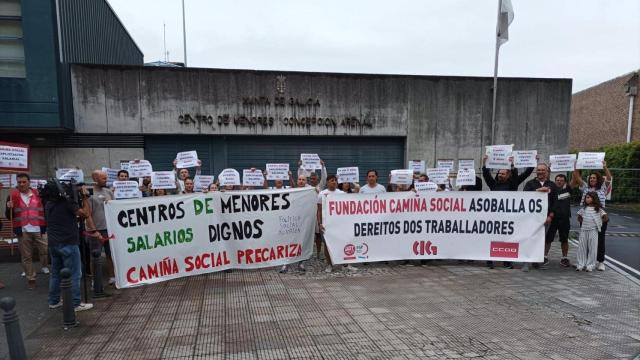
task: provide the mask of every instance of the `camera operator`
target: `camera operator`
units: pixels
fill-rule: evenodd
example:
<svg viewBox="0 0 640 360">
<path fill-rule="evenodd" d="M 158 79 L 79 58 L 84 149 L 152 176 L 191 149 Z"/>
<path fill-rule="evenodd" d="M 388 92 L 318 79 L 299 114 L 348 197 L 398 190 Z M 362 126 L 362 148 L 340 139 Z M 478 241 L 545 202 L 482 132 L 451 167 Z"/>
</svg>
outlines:
<svg viewBox="0 0 640 360">
<path fill-rule="evenodd" d="M 46 225 L 42 202 L 38 190 L 31 188 L 29 175 L 25 173 L 20 173 L 16 175 L 17 184 L 16 189 L 12 189 L 6 203 L 6 218 L 13 218 L 13 230 L 15 234 L 19 239 L 19 246 L 22 262 L 23 270 L 27 280 L 28 289 L 34 289 L 36 285 L 36 273 L 33 267 L 32 257 L 34 248 L 37 248 L 42 267 L 41 271 L 44 275 L 49 273 L 47 248 Z"/>
<path fill-rule="evenodd" d="M 79 208 L 79 204 L 67 195 L 76 191 L 74 184 L 64 184 L 67 189 L 63 189 L 61 184 L 54 181 L 49 181 L 42 192 L 46 194 L 45 201 L 45 215 L 48 225 L 49 252 L 52 259 L 52 266 L 49 287 L 48 302 L 50 310 L 63 306 L 60 297 L 60 270 L 66 267 L 71 271 L 72 291 L 72 298 L 75 311 L 83 311 L 93 308 L 93 304 L 81 302 L 80 284 L 82 273 L 81 257 L 79 246 L 79 240 L 78 217 L 86 218 L 89 212 L 87 201 L 83 201 L 83 208 Z M 83 186 L 81 193 L 82 198 L 86 199 L 87 193 Z"/>
</svg>

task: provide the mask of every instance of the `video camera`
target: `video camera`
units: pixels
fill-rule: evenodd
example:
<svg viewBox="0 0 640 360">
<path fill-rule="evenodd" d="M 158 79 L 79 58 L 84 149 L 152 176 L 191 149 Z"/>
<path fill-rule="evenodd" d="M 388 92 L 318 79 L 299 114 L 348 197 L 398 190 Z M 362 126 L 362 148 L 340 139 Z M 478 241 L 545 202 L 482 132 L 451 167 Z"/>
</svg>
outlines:
<svg viewBox="0 0 640 360">
<path fill-rule="evenodd" d="M 61 180 L 54 178 L 50 178 L 44 186 L 39 189 L 41 197 L 44 201 L 57 201 L 66 200 L 77 204 L 81 198 L 80 189 L 85 183 L 79 183 L 74 180 Z"/>
</svg>

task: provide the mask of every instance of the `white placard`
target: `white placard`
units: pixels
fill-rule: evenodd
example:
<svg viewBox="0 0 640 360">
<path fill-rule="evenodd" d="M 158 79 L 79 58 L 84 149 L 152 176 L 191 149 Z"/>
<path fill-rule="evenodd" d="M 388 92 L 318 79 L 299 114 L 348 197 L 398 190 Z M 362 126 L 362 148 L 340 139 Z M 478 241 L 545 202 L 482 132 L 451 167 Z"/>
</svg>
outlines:
<svg viewBox="0 0 640 360">
<path fill-rule="evenodd" d="M 198 156 L 196 150 L 191 151 L 179 152 L 176 157 L 177 162 L 176 163 L 176 168 L 180 169 L 185 168 L 190 168 L 198 166 Z"/>
<path fill-rule="evenodd" d="M 546 193 L 536 192 L 510 192 L 508 198 L 500 192 L 431 192 L 417 196 L 412 192 L 399 192 L 376 194 L 351 194 L 329 195 L 323 199 L 322 220 L 325 229 L 324 238 L 333 264 L 402 260 L 442 259 L 494 260 L 503 261 L 542 262 L 544 254 L 545 229 L 544 225 L 547 215 L 548 197 Z"/>
<path fill-rule="evenodd" d="M 537 157 L 537 150 L 519 150 L 512 152 L 514 167 L 521 168 L 536 167 L 538 162 Z"/>
<path fill-rule="evenodd" d="M 139 185 L 137 181 L 116 181 L 113 183 L 114 191 L 114 199 L 122 199 L 141 198 L 142 194 L 139 189 Z"/>
<path fill-rule="evenodd" d="M 16 176 L 15 175 L 9 174 L 0 174 L 0 185 L 1 183 L 4 188 L 11 188 L 15 186 L 15 179 L 11 179 Z"/>
<path fill-rule="evenodd" d="M 476 184 L 476 176 L 475 169 L 471 168 L 473 169 L 459 169 L 457 174 L 456 181 L 456 186 L 463 186 L 472 185 L 472 186 Z"/>
<path fill-rule="evenodd" d="M 337 168 L 336 175 L 338 179 L 338 183 L 359 183 L 359 167 L 343 167 L 341 168 Z"/>
<path fill-rule="evenodd" d="M 458 169 L 474 169 L 475 171 L 475 160 L 473 159 L 459 159 L 458 162 Z"/>
<path fill-rule="evenodd" d="M 153 171 L 151 163 L 147 160 L 134 160 L 129 162 L 129 167 L 128 169 L 129 177 L 140 177 L 151 176 Z"/>
<path fill-rule="evenodd" d="M 300 160 L 302 161 L 302 166 L 304 169 L 313 170 L 322 169 L 321 160 L 318 154 L 304 153 L 303 152 L 300 156 Z"/>
<path fill-rule="evenodd" d="M 261 170 L 257 169 L 243 169 L 243 186 L 254 186 L 263 187 L 265 179 L 263 174 Z"/>
<path fill-rule="evenodd" d="M 448 168 L 428 168 L 427 171 L 427 175 L 429 179 L 430 182 L 433 182 L 437 184 L 448 184 L 449 170 Z"/>
<path fill-rule="evenodd" d="M 105 214 L 109 236 L 114 238 L 109 243 L 113 259 L 117 288 L 123 288 L 155 283 L 187 276 L 198 275 L 230 269 L 251 269 L 280 266 L 305 260 L 312 256 L 317 206 L 317 194 L 313 188 L 274 190 L 257 190 L 241 192 L 215 192 L 156 197 L 107 202 L 105 206 Z"/>
<path fill-rule="evenodd" d="M 105 173 L 107 177 L 107 181 L 106 185 L 107 187 L 111 187 L 112 186 L 114 181 L 117 181 L 117 174 L 119 170 L 117 169 L 113 169 L 105 167 L 102 167 L 101 170 Z"/>
<path fill-rule="evenodd" d="M 411 169 L 397 169 L 391 171 L 390 182 L 390 183 L 394 184 L 403 185 L 409 185 L 413 183 L 413 170 Z"/>
<path fill-rule="evenodd" d="M 562 172 L 573 171 L 575 168 L 576 158 L 576 154 L 563 154 L 561 155 L 552 155 L 549 157 L 550 161 L 550 170 L 553 172 Z"/>
<path fill-rule="evenodd" d="M 436 192 L 438 189 L 438 185 L 433 182 L 430 181 L 426 182 L 415 182 L 414 184 L 415 188 L 418 193 L 427 192 Z"/>
<path fill-rule="evenodd" d="M 30 187 L 32 188 L 36 188 L 43 187 L 47 184 L 47 180 L 39 179 L 30 179 Z"/>
<path fill-rule="evenodd" d="M 175 173 L 172 171 L 156 171 L 151 173 L 151 189 L 155 190 L 156 189 L 175 189 L 176 187 Z"/>
<path fill-rule="evenodd" d="M 490 146 L 486 146 L 486 154 L 488 157 L 485 166 L 490 169 L 508 169 L 511 167 L 511 163 L 510 158 L 512 154 L 513 145 L 494 145 Z"/>
<path fill-rule="evenodd" d="M 412 169 L 413 173 L 423 174 L 425 173 L 426 163 L 424 160 L 411 160 L 409 161 L 408 162 L 408 169 Z"/>
<path fill-rule="evenodd" d="M 79 183 L 84 181 L 84 177 L 83 170 L 75 168 L 58 168 L 60 169 L 56 169 L 56 178 L 60 180 L 65 180 L 69 181 L 73 179 L 74 180 Z"/>
<path fill-rule="evenodd" d="M 19 144 L 0 141 L 0 168 L 16 171 L 29 171 L 29 145 L 25 144 Z"/>
<path fill-rule="evenodd" d="M 218 178 L 220 187 L 221 186 L 227 186 L 232 185 L 234 186 L 241 185 L 240 176 L 238 171 L 234 169 L 228 168 L 229 169 L 225 169 L 219 174 Z"/>
<path fill-rule="evenodd" d="M 450 171 L 448 172 L 452 172 L 454 171 L 455 163 L 453 159 L 438 159 L 436 163 L 436 168 L 446 168 Z"/>
<path fill-rule="evenodd" d="M 120 170 L 124 170 L 128 171 L 129 169 L 129 164 L 130 160 L 121 160 L 120 165 Z"/>
<path fill-rule="evenodd" d="M 576 169 L 603 169 L 603 163 L 605 159 L 605 152 L 579 152 L 578 155 L 576 165 Z"/>
<path fill-rule="evenodd" d="M 214 176 L 212 175 L 196 175 L 194 179 L 194 186 L 197 191 L 202 191 L 207 190 L 207 192 L 209 187 L 214 181 Z"/>
<path fill-rule="evenodd" d="M 266 163 L 267 180 L 289 180 L 289 163 Z"/>
</svg>

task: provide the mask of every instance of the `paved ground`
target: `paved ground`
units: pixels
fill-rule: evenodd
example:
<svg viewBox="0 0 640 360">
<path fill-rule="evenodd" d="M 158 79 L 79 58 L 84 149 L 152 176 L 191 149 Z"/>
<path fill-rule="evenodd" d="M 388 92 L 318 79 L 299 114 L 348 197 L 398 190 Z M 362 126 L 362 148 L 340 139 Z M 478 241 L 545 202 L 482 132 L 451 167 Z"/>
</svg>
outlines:
<svg viewBox="0 0 640 360">
<path fill-rule="evenodd" d="M 527 272 L 498 268 L 490 270 L 481 265 L 440 261 L 425 266 L 371 265 L 353 273 L 340 270 L 330 274 L 321 273 L 321 264 L 313 260 L 307 274 L 291 273 L 282 275 L 272 270 L 218 273 L 166 282 L 161 284 L 114 292 L 114 297 L 96 302 L 96 309 L 78 314 L 82 326 L 67 332 L 61 329 L 61 311 L 46 309 L 44 285 L 34 292 L 19 289 L 17 284 L 0 291 L 0 296 L 17 293 L 30 359 L 145 359 L 168 358 L 239 359 L 435 359 L 452 358 L 512 359 L 630 359 L 640 353 L 640 286 L 614 271 L 580 273 L 559 266 L 557 248 L 554 244 L 550 269 Z M 19 278 L 18 264 L 1 264 L 3 279 L 10 270 Z M 0 357 L 7 356 L 3 341 Z"/>
</svg>

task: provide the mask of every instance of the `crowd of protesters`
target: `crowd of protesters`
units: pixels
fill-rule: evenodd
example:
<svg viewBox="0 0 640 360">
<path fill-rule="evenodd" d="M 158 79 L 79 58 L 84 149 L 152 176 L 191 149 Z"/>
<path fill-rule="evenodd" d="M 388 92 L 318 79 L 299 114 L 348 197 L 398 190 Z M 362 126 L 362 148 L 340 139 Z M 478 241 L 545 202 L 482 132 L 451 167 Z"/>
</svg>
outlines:
<svg viewBox="0 0 640 360">
<path fill-rule="evenodd" d="M 110 285 L 115 282 L 104 209 L 105 202 L 114 200 L 114 189 L 107 187 L 107 173 L 97 169 L 91 176 L 93 183 L 90 190 L 82 187 L 82 194 L 87 197 L 83 207 L 51 203 L 44 205 L 37 189 L 30 186 L 30 177 L 27 173 L 16 174 L 17 186 L 11 189 L 6 202 L 6 217 L 11 220 L 13 234 L 18 238 L 23 271 L 29 290 L 35 287 L 36 271 L 32 261 L 34 249 L 38 251 L 40 262 L 40 274 L 49 275 L 49 307 L 53 309 L 61 306 L 59 293 L 60 271 L 62 267 L 70 267 L 72 271 L 74 307 L 78 311 L 90 309 L 93 305 L 80 303 L 79 280 L 82 267 L 78 247 L 77 219 L 85 219 L 86 229 L 84 234 L 89 240 L 91 250 L 105 251 L 107 270 Z M 551 182 L 549 167 L 542 162 L 535 166 L 535 178 L 526 181 L 534 171 L 533 167 L 525 169 L 521 174 L 517 168 L 498 169 L 495 177 L 485 165 L 488 156 L 483 157 L 482 176 L 489 191 L 517 191 L 524 182 L 523 191 L 540 191 L 548 194 L 548 215 L 545 222 L 546 232 L 543 264 L 531 264 L 534 269 L 549 265 L 548 256 L 551 244 L 558 232 L 562 253 L 560 266 L 571 267 L 568 255 L 568 244 L 571 214 L 570 205 L 571 189 L 579 189 L 582 194 L 580 203 L 581 209 L 577 214 L 581 229 L 575 269 L 579 271 L 604 270 L 605 236 L 608 220 L 605 210 L 606 197 L 611 183 L 611 174 L 603 161 L 604 176 L 597 171 L 591 171 L 586 180 L 582 179 L 580 170 L 575 170 L 569 183 L 565 174 L 558 174 Z M 300 162 L 295 180 L 290 170 L 288 186 L 283 180 L 275 180 L 272 187 L 266 179 L 262 187 L 276 189 L 310 187 L 317 191 L 317 214 L 314 243 L 317 257 L 326 261 L 325 272 L 333 272 L 333 265 L 323 239 L 322 214 L 322 199 L 329 194 L 354 193 L 371 194 L 401 191 L 415 191 L 414 185 L 378 184 L 379 173 L 374 169 L 369 169 L 366 174 L 366 184 L 350 183 L 338 183 L 338 177 L 327 173 L 325 163 L 321 161 L 320 177 L 313 171 L 305 170 Z M 174 160 L 175 190 L 154 189 L 149 176 L 141 180 L 139 189 L 143 197 L 149 197 L 202 192 L 251 190 L 257 187 L 233 185 L 222 185 L 217 181 L 210 184 L 197 184 L 202 188 L 198 189 L 188 169 L 176 169 Z M 482 179 L 476 175 L 476 184 L 459 187 L 458 191 L 483 191 Z M 116 174 L 119 181 L 130 180 L 127 170 L 121 170 Z M 429 182 L 428 175 L 415 173 L 414 182 Z M 437 191 L 453 191 L 454 187 L 449 184 L 438 185 Z M 295 265 L 298 271 L 305 272 L 305 265 L 303 260 Z M 289 272 L 289 264 L 277 269 L 282 273 Z M 512 269 L 515 264 L 503 261 L 503 267 Z M 196 178 L 202 174 L 199 161 L 195 173 Z M 358 271 L 353 265 L 343 265 L 348 271 Z M 529 271 L 529 264 L 521 264 L 522 271 Z M 493 261 L 488 261 L 487 266 L 492 269 L 496 266 Z M 0 282 L 0 289 L 6 286 Z"/>
</svg>

